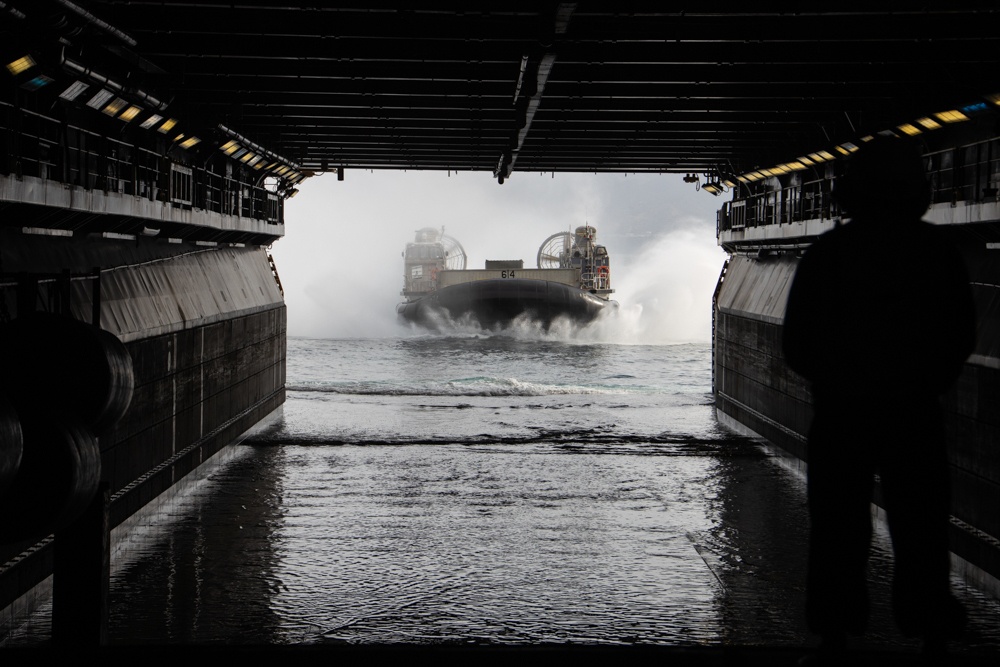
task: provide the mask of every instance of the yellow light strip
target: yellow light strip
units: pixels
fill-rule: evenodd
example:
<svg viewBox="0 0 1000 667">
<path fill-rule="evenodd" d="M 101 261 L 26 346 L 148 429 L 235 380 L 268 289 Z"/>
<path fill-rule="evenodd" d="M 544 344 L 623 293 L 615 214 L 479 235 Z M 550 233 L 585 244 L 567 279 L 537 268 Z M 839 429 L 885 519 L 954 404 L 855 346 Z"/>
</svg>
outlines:
<svg viewBox="0 0 1000 667">
<path fill-rule="evenodd" d="M 924 128 L 932 130 L 940 128 L 941 124 L 929 117 L 925 117 L 917 120 L 916 122 Z"/>
<path fill-rule="evenodd" d="M 138 114 L 142 111 L 140 107 L 133 105 L 124 111 L 118 118 L 123 121 L 128 122 L 132 121 Z"/>
<path fill-rule="evenodd" d="M 179 144 L 182 148 L 187 149 L 192 147 L 200 142 L 201 140 L 195 136 L 191 136 Z"/>
<path fill-rule="evenodd" d="M 240 144 L 235 140 L 230 140 L 221 146 L 221 150 L 228 155 L 232 155 L 234 153 L 240 148 Z"/>
<path fill-rule="evenodd" d="M 951 110 L 949 111 L 940 112 L 933 114 L 936 118 L 946 123 L 961 122 L 969 119 L 967 116 L 958 110 Z"/>
<path fill-rule="evenodd" d="M 165 134 L 175 127 L 178 121 L 172 118 L 167 120 L 158 128 L 158 132 Z"/>
<path fill-rule="evenodd" d="M 11 75 L 17 76 L 19 74 L 35 66 L 37 64 L 30 55 L 26 55 L 7 64 L 6 66 Z"/>
<path fill-rule="evenodd" d="M 908 135 L 912 136 L 917 135 L 923 132 L 913 124 L 906 123 L 898 126 L 898 129 Z"/>
<path fill-rule="evenodd" d="M 109 116 L 116 116 L 129 105 L 124 99 L 115 97 L 116 98 L 105 106 L 102 111 Z"/>
</svg>

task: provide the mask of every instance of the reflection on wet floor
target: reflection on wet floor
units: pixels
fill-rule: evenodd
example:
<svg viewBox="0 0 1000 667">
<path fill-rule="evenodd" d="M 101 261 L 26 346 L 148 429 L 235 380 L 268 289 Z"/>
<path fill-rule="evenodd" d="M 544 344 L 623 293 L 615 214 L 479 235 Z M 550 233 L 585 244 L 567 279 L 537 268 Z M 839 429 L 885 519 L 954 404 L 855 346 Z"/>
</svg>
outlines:
<svg viewBox="0 0 1000 667">
<path fill-rule="evenodd" d="M 247 446 L 156 515 L 157 524 L 132 533 L 128 550 L 117 557 L 112 581 L 110 633 L 113 644 L 260 643 L 305 645 L 468 644 L 515 646 L 546 644 L 705 646 L 803 646 L 811 641 L 802 620 L 806 517 L 803 482 L 751 443 L 731 442 L 715 451 L 661 450 L 655 456 L 602 447 L 569 449 L 553 445 L 483 446 Z M 871 556 L 872 623 L 860 646 L 916 651 L 917 645 L 896 633 L 888 609 L 891 554 L 881 530 Z M 1000 650 L 1000 603 L 956 582 L 959 595 L 971 610 L 970 634 L 961 650 L 978 655 Z M 48 629 L 44 610 L 7 645 L 16 646 L 44 641 Z"/>
</svg>

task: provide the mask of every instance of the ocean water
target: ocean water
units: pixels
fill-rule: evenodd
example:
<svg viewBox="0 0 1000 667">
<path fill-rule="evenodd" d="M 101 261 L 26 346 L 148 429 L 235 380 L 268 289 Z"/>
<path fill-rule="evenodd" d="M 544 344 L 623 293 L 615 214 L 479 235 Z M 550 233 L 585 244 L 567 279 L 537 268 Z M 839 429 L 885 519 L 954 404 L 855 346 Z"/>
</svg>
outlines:
<svg viewBox="0 0 1000 667">
<path fill-rule="evenodd" d="M 775 455 L 716 422 L 711 393 L 711 348 L 708 344 L 634 345 L 580 341 L 572 337 L 522 330 L 513 336 L 477 332 L 435 336 L 415 332 L 379 339 L 288 339 L 288 396 L 280 418 L 164 507 L 115 558 L 111 596 L 110 638 L 117 644 L 205 643 L 350 644 L 442 643 L 522 645 L 545 643 L 705 645 L 732 644 L 805 644 L 810 640 L 802 615 L 807 518 L 803 480 Z M 872 646 L 916 648 L 894 631 L 887 606 L 891 559 L 885 534 L 878 535 L 871 560 L 872 624 L 865 641 Z M 968 650 L 996 651 L 1000 644 L 1000 605 L 955 580 L 956 590 L 973 612 Z"/>
</svg>

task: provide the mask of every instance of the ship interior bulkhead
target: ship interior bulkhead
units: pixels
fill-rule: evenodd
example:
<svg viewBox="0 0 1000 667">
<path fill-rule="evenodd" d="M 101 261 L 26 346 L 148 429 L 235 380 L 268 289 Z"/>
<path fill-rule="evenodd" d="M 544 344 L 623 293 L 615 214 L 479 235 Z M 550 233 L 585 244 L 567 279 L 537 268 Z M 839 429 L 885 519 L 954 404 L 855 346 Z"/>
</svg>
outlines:
<svg viewBox="0 0 1000 667">
<path fill-rule="evenodd" d="M 810 388 L 784 361 L 781 348 L 785 303 L 800 257 L 817 236 L 846 222 L 834 196 L 844 161 L 878 133 L 923 143 L 933 195 L 926 219 L 945 229 L 964 253 L 977 308 L 977 344 L 945 401 L 954 497 L 951 520 L 953 568 L 984 591 L 1000 598 L 1000 191 L 1000 93 L 991 74 L 1000 66 L 999 9 L 988 3 L 950 3 L 945 7 L 731 11 L 710 7 L 666 8 L 634 2 L 526 3 L 489 7 L 403 3 L 212 3 L 111 0 L 2 0 L 0 4 L 0 343 L 4 358 L 0 395 L 0 625 L 8 628 L 52 591 L 53 572 L 105 572 L 109 539 L 167 500 L 180 482 L 271 418 L 285 400 L 287 329 L 283 286 L 268 247 L 286 234 L 285 203 L 320 172 L 331 187 L 349 187 L 351 170 L 397 169 L 486 172 L 501 184 L 526 172 L 646 173 L 681 179 L 719 203 L 715 236 L 727 255 L 711 305 L 713 397 L 719 422 L 760 438 L 798 468 L 808 465 L 804 444 L 812 414 Z M 613 265 L 589 224 L 548 238 L 539 251 L 538 268 L 579 271 L 550 287 L 589 318 L 609 301 Z M 436 293 L 448 279 L 467 294 L 465 250 L 439 228 L 428 227 L 402 252 L 406 304 Z M 100 643 L 100 628 L 59 621 L 72 642 Z M 63 595 L 83 607 L 102 605 L 99 587 Z M 519 299 L 552 302 L 535 281 L 521 282 Z"/>
</svg>

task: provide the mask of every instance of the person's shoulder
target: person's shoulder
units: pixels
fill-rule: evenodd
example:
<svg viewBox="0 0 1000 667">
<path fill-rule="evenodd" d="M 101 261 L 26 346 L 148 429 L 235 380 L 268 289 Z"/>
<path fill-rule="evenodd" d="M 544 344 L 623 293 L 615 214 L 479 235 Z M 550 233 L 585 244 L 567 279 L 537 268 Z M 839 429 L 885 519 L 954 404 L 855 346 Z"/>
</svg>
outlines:
<svg viewBox="0 0 1000 667">
<path fill-rule="evenodd" d="M 822 255 L 828 252 L 838 251 L 844 244 L 848 244 L 852 235 L 849 224 L 838 224 L 837 226 L 815 237 L 805 252 L 806 256 L 813 256 Z"/>
</svg>

